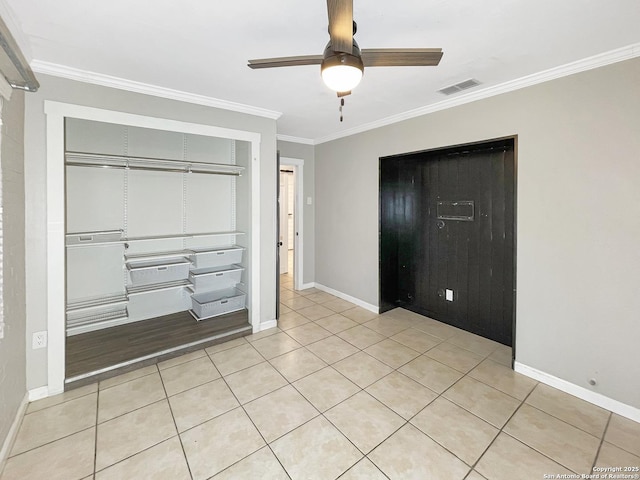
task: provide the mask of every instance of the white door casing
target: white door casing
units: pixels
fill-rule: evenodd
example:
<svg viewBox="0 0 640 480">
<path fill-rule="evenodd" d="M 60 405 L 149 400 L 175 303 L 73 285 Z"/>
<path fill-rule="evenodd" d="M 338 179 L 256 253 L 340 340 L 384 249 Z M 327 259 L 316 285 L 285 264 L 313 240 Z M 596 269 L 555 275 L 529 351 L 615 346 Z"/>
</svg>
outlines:
<svg viewBox="0 0 640 480">
<path fill-rule="evenodd" d="M 300 290 L 303 284 L 304 260 L 304 211 L 303 207 L 304 191 L 304 160 L 295 158 L 281 157 L 280 162 L 281 166 L 293 167 L 295 184 L 294 190 L 295 192 L 295 199 L 293 207 L 294 215 L 294 270 L 294 290 Z"/>
</svg>

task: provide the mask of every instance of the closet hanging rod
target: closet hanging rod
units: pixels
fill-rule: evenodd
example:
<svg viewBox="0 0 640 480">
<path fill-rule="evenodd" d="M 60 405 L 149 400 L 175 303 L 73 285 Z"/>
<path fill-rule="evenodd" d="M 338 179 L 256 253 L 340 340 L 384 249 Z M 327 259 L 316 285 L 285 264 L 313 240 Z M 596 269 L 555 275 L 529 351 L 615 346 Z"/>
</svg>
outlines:
<svg viewBox="0 0 640 480">
<path fill-rule="evenodd" d="M 122 234 L 123 230 L 121 229 L 112 230 L 114 229 L 110 230 L 91 231 L 83 232 L 70 232 L 66 234 L 67 237 L 76 236 L 88 236 L 94 235 L 117 234 Z"/>
<path fill-rule="evenodd" d="M 111 240 L 109 241 L 96 242 L 78 243 L 66 243 L 66 248 L 79 248 L 94 247 L 113 246 L 119 244 L 126 244 L 128 240 Z"/>
<path fill-rule="evenodd" d="M 79 152 L 65 152 L 66 165 L 71 166 L 90 167 L 160 171 L 182 173 L 196 173 L 239 176 L 244 169 L 242 166 L 227 164 L 221 164 L 144 157 L 98 154 Z"/>
<path fill-rule="evenodd" d="M 105 168 L 112 169 L 133 170 L 158 171 L 178 173 L 192 173 L 216 175 L 238 176 L 242 175 L 239 173 L 221 172 L 192 169 L 172 169 L 161 167 L 152 167 L 130 166 L 100 165 L 88 164 L 77 162 L 67 162 L 66 166 L 73 166 L 95 168 Z"/>
<path fill-rule="evenodd" d="M 127 241 L 147 241 L 175 239 L 184 239 L 197 238 L 219 236 L 245 235 L 245 232 L 237 231 L 229 231 L 227 232 L 212 232 L 196 233 L 188 234 L 190 233 L 171 235 L 164 235 L 141 237 L 131 237 L 124 239 Z"/>
</svg>

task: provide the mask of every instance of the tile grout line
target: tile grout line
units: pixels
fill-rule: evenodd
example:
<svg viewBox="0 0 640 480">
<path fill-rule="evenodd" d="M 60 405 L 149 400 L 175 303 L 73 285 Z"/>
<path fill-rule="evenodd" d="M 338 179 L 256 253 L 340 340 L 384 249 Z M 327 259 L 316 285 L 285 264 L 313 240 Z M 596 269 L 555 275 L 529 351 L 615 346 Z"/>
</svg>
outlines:
<svg viewBox="0 0 640 480">
<path fill-rule="evenodd" d="M 575 429 L 582 433 L 586 434 L 592 437 L 597 439 L 602 440 L 606 431 L 606 428 L 609 423 L 609 418 L 612 412 L 608 411 L 608 415 L 607 421 L 605 425 L 605 428 L 600 436 L 597 436 L 592 433 L 587 431 L 580 427 L 573 424 L 566 420 L 544 410 L 534 405 L 527 403 L 527 406 L 547 415 Z"/>
<path fill-rule="evenodd" d="M 520 404 L 498 430 L 498 432 L 489 444 L 478 458 L 471 467 L 471 471 L 474 471 L 477 465 L 484 456 L 495 442 L 499 435 L 504 432 L 507 435 L 512 436 L 503 430 L 511 420 L 525 403 L 526 399 L 530 396 L 537 385 L 537 384 L 533 387 L 530 392 L 526 395 L 524 399 L 520 400 Z M 514 439 L 521 443 L 529 448 L 531 448 L 535 451 L 537 451 L 530 446 L 523 442 L 518 439 Z M 546 457 L 560 465 L 560 463 L 555 461 L 549 457 Z M 537 452 L 545 456 L 547 456 L 539 452 Z"/>
<path fill-rule="evenodd" d="M 72 398 L 68 400 L 62 401 L 59 403 L 53 404 L 43 408 L 29 412 L 25 412 L 24 417 L 26 417 L 35 413 L 41 412 L 51 408 L 59 406 L 70 401 L 77 400 L 88 396 L 98 392 L 98 388 L 96 386 L 96 391 L 94 391 Z M 30 404 L 36 403 L 41 400 L 34 401 L 36 402 L 30 402 Z M 64 395 L 65 391 L 59 395 Z M 83 388 L 82 386 L 78 388 Z M 54 397 L 49 397 L 52 398 Z"/>
<path fill-rule="evenodd" d="M 340 431 L 340 430 L 337 426 L 333 424 L 330 419 L 325 416 L 325 413 L 331 410 L 361 392 L 365 392 L 377 401 L 381 403 L 381 404 L 403 420 L 404 423 L 397 429 L 386 437 L 368 453 L 364 453 L 364 458 L 368 458 L 368 454 L 375 450 L 376 448 L 387 440 L 398 431 L 402 428 L 408 424 L 410 424 L 415 428 L 418 428 L 409 422 L 412 419 L 422 411 L 428 407 L 429 405 L 442 396 L 444 392 L 448 390 L 451 386 L 446 389 L 441 393 L 435 392 L 438 396 L 430 402 L 417 413 L 408 420 L 403 417 L 396 412 L 390 407 L 383 402 L 382 402 L 365 390 L 367 388 L 390 375 L 395 372 L 399 373 L 404 376 L 414 381 L 416 381 L 415 379 L 411 379 L 411 377 L 406 376 L 404 373 L 399 371 L 400 368 L 405 365 L 422 356 L 426 356 L 426 357 L 458 372 L 464 375 L 457 380 L 452 385 L 456 383 L 474 368 L 485 360 L 489 358 L 489 356 L 493 354 L 496 349 L 495 349 L 483 356 L 475 352 L 470 352 L 480 356 L 481 356 L 481 360 L 473 367 L 466 372 L 461 372 L 454 368 L 437 360 L 427 356 L 426 353 L 432 349 L 435 348 L 443 343 L 447 342 L 448 339 L 445 339 L 428 349 L 424 352 L 420 352 L 408 346 L 404 345 L 399 342 L 397 342 L 391 338 L 393 336 L 408 330 L 413 327 L 409 327 L 405 329 L 395 333 L 390 336 L 372 329 L 374 332 L 386 338 L 367 346 L 365 349 L 360 349 L 360 348 L 352 344 L 355 347 L 359 349 L 359 351 L 364 353 L 368 355 L 392 369 L 392 371 L 386 374 L 382 377 L 373 382 L 369 385 L 367 387 L 363 388 L 358 385 L 356 386 L 360 387 L 360 391 L 355 393 L 346 399 L 343 400 L 337 404 L 326 410 L 322 415 L 336 428 Z M 376 345 L 388 339 L 389 339 L 405 347 L 410 349 L 418 354 L 417 356 L 397 367 L 393 367 L 393 366 L 386 363 L 368 352 L 364 351 L 372 346 Z M 461 459 L 454 453 L 449 450 L 427 434 L 419 429 L 418 430 L 432 440 L 437 444 L 457 458 L 465 465 L 468 464 Z M 455 347 L 466 351 L 470 351 L 458 345 L 451 343 L 449 344 Z M 343 359 L 342 359 L 334 363 L 337 363 L 356 354 L 357 352 Z M 430 388 L 424 385 L 419 382 L 416 382 L 419 384 L 432 391 Z M 478 417 L 474 414 L 472 414 L 481 420 L 489 425 L 486 421 Z M 377 469 L 379 470 L 379 467 L 373 462 L 372 462 Z M 472 466 L 468 473 L 474 470 Z M 334 336 L 338 336 L 337 333 L 333 333 Z M 361 450 L 357 447 L 355 448 L 361 452 Z M 365 328 L 370 328 L 365 326 L 364 324 Z M 498 433 L 499 434 L 501 430 L 499 430 Z M 344 436 L 349 440 L 348 437 Z M 351 381 L 348 378 L 346 379 Z M 338 371 L 338 373 L 342 373 Z M 341 476 L 345 474 L 343 473 Z M 479 382 L 484 383 L 485 382 Z M 357 327 L 352 327 L 355 328 Z M 427 332 L 422 332 L 425 333 Z M 313 342 L 316 343 L 318 342 Z M 495 436 L 494 439 L 495 441 Z"/>
<path fill-rule="evenodd" d="M 602 438 L 601 436 L 600 442 L 596 451 L 596 455 L 595 455 L 591 468 L 591 472 L 589 473 L 593 472 L 597 462 L 601 450 L 604 443 L 606 434 L 610 424 L 613 416 L 613 412 L 609 412 L 609 413 L 605 427 L 602 433 Z"/>
<path fill-rule="evenodd" d="M 96 425 L 92 425 L 74 432 L 55 439 L 29 449 L 9 457 L 6 459 L 8 460 L 12 458 L 18 457 L 24 454 L 32 452 L 38 449 L 54 443 L 68 438 L 72 436 L 86 431 L 96 427 Z"/>
<path fill-rule="evenodd" d="M 414 381 L 417 381 L 405 375 L 401 372 L 399 372 L 399 368 L 414 360 L 426 352 L 421 353 L 415 350 L 410 347 L 404 345 L 403 346 L 410 349 L 418 354 L 417 356 L 406 362 L 400 366 L 396 368 L 392 366 L 387 364 L 381 360 L 372 355 L 365 351 L 365 349 L 370 347 L 378 344 L 388 339 L 391 339 L 391 337 L 387 335 L 369 328 L 362 324 L 359 324 L 366 327 L 378 334 L 386 338 L 367 346 L 363 349 L 351 344 L 360 351 L 356 352 L 334 363 L 337 363 L 353 356 L 360 352 L 364 353 L 370 356 L 393 370 L 389 372 L 365 387 L 364 388 L 359 385 L 355 384 L 360 390 L 358 391 L 329 408 L 324 412 L 320 414 L 343 435 L 347 440 L 353 444 L 357 451 L 363 453 L 364 457 L 362 458 L 367 458 L 374 466 L 386 476 L 380 469 L 376 463 L 369 459 L 368 455 L 381 445 L 383 443 L 405 426 L 410 423 L 410 419 L 408 420 L 398 414 L 395 410 L 366 391 L 366 387 L 367 388 L 390 375 L 395 372 L 399 373 L 404 376 Z M 334 424 L 325 414 L 331 410 L 337 407 L 361 392 L 364 392 L 370 396 L 375 400 L 395 414 L 397 416 L 402 419 L 403 423 L 395 430 L 388 435 L 383 439 L 374 447 L 367 453 L 363 452 L 341 431 L 339 427 Z M 452 452 L 451 452 L 439 443 L 433 439 L 429 435 L 425 435 L 429 438 L 456 457 L 466 465 L 466 462 L 465 462 Z M 442 395 L 435 392 L 438 395 L 435 399 L 420 410 L 421 411 L 423 410 L 434 401 Z M 336 371 L 345 378 L 352 383 L 354 383 L 349 378 L 344 376 L 341 372 L 334 368 L 334 371 Z M 395 333 L 394 335 L 398 335 L 397 334 L 407 330 L 412 327 L 408 327 L 408 328 Z M 423 386 L 429 390 L 432 391 L 430 388 L 424 385 L 419 382 L 415 382 Z M 433 348 L 447 340 L 443 340 L 443 341 L 432 347 Z M 333 333 L 333 336 L 338 336 L 337 333 Z M 346 472 L 346 471 L 339 476 L 342 477 Z M 352 468 L 355 464 L 350 467 L 347 471 Z M 360 459 L 356 464 L 360 462 L 363 459 Z M 400 342 L 395 342 L 401 345 L 402 345 Z M 492 352 L 487 355 L 487 358 L 490 354 L 494 352 Z M 414 418 L 417 414 L 410 418 Z M 418 430 L 424 434 L 419 428 Z M 433 360 L 437 362 L 438 360 L 432 359 Z M 412 424 L 410 425 L 417 428 Z M 444 365 L 450 368 L 448 365 Z M 305 395 L 300 392 L 304 396 Z M 430 349 L 426 350 L 429 351 Z"/>
<path fill-rule="evenodd" d="M 453 452 L 451 451 L 428 434 L 424 432 L 411 423 L 411 420 L 416 417 L 416 416 L 427 408 L 440 397 L 448 401 L 451 401 L 442 395 L 448 390 L 459 381 L 466 376 L 476 367 L 481 363 L 489 358 L 496 350 L 495 349 L 488 353 L 483 356 L 479 353 L 468 350 L 458 345 L 446 341 L 449 339 L 445 339 L 425 351 L 425 352 L 420 352 L 406 345 L 401 344 L 400 342 L 396 342 L 420 354 L 402 365 L 396 368 L 392 367 L 391 365 L 385 364 L 392 368 L 394 368 L 393 371 L 382 377 L 377 381 L 372 383 L 372 385 L 376 383 L 392 373 L 396 372 L 416 382 L 426 388 L 432 391 L 429 387 L 409 377 L 399 370 L 403 366 L 422 356 L 426 357 L 458 372 L 464 374 L 459 378 L 455 382 L 440 393 L 434 392 L 437 396 L 430 402 L 422 408 L 408 420 L 402 419 L 406 421 L 402 426 L 390 435 L 385 438 L 378 446 L 383 443 L 387 440 L 401 428 L 408 424 L 409 424 L 425 435 L 456 458 L 460 460 L 464 465 L 468 465 L 466 462 Z M 481 360 L 473 367 L 466 372 L 462 372 L 444 363 L 437 360 L 426 355 L 427 352 L 435 348 L 445 342 L 446 342 L 453 346 L 480 356 L 481 356 Z M 492 441 L 489 445 L 478 458 L 465 477 L 470 474 L 473 470 L 475 466 L 480 459 L 488 449 L 490 445 L 494 442 L 497 437 L 502 430 L 503 429 L 498 429 L 498 432 Z M 496 429 L 496 427 L 492 425 L 472 412 L 468 412 L 481 421 L 486 423 Z M 384 406 L 388 408 L 392 411 L 397 414 L 394 410 L 383 402 L 381 402 Z M 408 327 L 408 328 L 399 332 L 393 335 L 396 335 L 414 327 Z M 486 385 L 497 391 L 504 394 L 505 393 L 488 385 Z M 365 348 L 368 348 L 373 345 L 377 345 L 377 344 L 382 342 L 383 340 L 380 341 Z M 384 336 L 388 339 L 394 340 L 389 336 L 382 334 Z M 516 399 L 522 403 L 524 403 L 524 400 Z M 485 385 L 485 383 L 477 380 L 480 383 Z M 373 462 L 376 468 L 379 467 Z M 458 407 L 463 408 L 466 412 L 467 410 L 462 407 L 458 406 Z M 509 419 L 508 419 L 503 426 L 507 423 Z M 370 451 L 374 451 L 377 446 L 375 448 Z M 361 390 L 366 392 L 366 389 Z M 369 353 L 362 350 L 365 353 Z M 515 410 L 512 415 L 515 414 Z M 368 454 L 366 456 L 368 459 Z M 422 333 L 429 334 L 424 332 Z M 381 400 L 375 399 L 379 401 Z"/>
<path fill-rule="evenodd" d="M 134 408 L 125 412 L 124 412 L 100 422 L 98 419 L 97 425 L 103 425 L 111 421 L 122 417 L 128 414 L 142 409 L 160 402 L 164 400 L 168 400 L 165 390 L 165 397 Z M 135 381 L 139 379 L 145 377 L 140 377 L 137 379 L 130 380 Z M 160 378 L 161 382 L 163 380 Z M 124 383 L 129 383 L 128 381 Z"/>
<path fill-rule="evenodd" d="M 98 387 L 98 391 L 105 391 L 132 381 L 147 377 L 159 372 L 159 369 L 156 368 L 156 371 L 145 374 L 119 383 L 102 388 L 100 388 L 100 383 L 107 381 L 113 378 L 117 378 L 119 376 L 115 376 L 108 379 L 96 382 Z M 128 372 L 121 375 L 125 375 L 132 372 Z M 137 370 L 132 370 L 133 373 Z M 141 367 L 143 368 L 149 368 L 148 367 Z M 156 364 L 152 365 L 156 367 Z"/>
<path fill-rule="evenodd" d="M 498 432 L 474 463 L 467 475 L 474 471 L 475 467 L 493 444 L 504 428 L 522 406 L 538 384 L 538 382 L 525 397 L 523 400 L 519 399 L 499 390 L 494 387 L 472 377 L 468 374 L 476 367 L 474 367 L 466 373 L 443 391 L 442 393 L 435 392 L 438 396 L 430 402 L 418 412 L 409 419 L 408 422 L 415 427 L 411 422 L 415 417 L 425 410 L 438 399 L 442 398 L 446 401 L 450 402 L 470 414 L 477 418 L 481 421 L 498 430 Z M 521 403 L 518 406 L 505 422 L 499 428 L 463 406 L 458 404 L 454 401 L 444 396 L 444 394 L 456 385 L 461 380 L 466 377 L 468 377 L 498 392 L 516 400 Z M 465 464 L 468 465 L 465 461 L 445 446 L 439 443 L 437 440 L 427 433 L 416 427 L 421 432 L 430 438 Z M 537 452 L 533 447 L 530 446 L 516 438 L 512 437 L 513 438 L 521 443 Z M 478 365 L 488 358 L 488 356 L 478 363 Z M 560 463 L 548 457 L 551 460 L 560 465 Z M 503 432 L 507 435 L 511 436 L 507 432 Z M 544 456 L 547 456 L 541 453 L 543 452 L 538 452 Z"/>
<path fill-rule="evenodd" d="M 15 447 L 15 441 L 14 446 L 7 457 L 7 461 L 12 458 L 22 455 L 64 439 L 68 438 L 79 433 L 84 432 L 92 428 L 97 428 L 97 420 L 94 424 L 54 439 L 28 449 L 22 452 L 15 454 L 11 453 Z M 97 395 L 97 392 L 90 392 L 92 393 L 68 400 L 59 404 L 53 405 L 37 411 L 31 413 L 36 413 L 43 412 L 48 409 L 54 407 L 60 406 L 65 403 L 66 403 L 95 394 Z M 18 434 L 20 433 L 20 429 L 22 428 L 24 420 L 26 417 L 26 413 L 20 421 L 20 426 L 18 429 Z M 97 417 L 97 406 L 96 408 L 96 419 Z M 16 437 L 17 440 L 17 434 Z"/>
<path fill-rule="evenodd" d="M 193 480 L 193 472 L 191 471 L 191 467 L 188 460 L 180 432 L 178 428 L 177 423 L 173 409 L 169 400 L 169 396 L 166 387 L 164 379 L 161 373 L 161 371 L 158 366 L 158 372 L 163 389 L 165 393 L 165 398 L 167 402 L 174 426 L 178 440 L 180 444 L 183 457 L 189 473 L 191 480 Z M 209 359 L 212 364 L 214 363 Z M 205 355 L 208 357 L 205 351 Z M 159 443 L 155 445 L 153 446 L 159 445 Z"/>
<path fill-rule="evenodd" d="M 100 404 L 100 392 L 99 385 L 97 385 L 96 405 L 95 420 L 95 424 L 94 447 L 93 470 L 92 474 L 94 479 L 96 474 L 97 466 L 98 444 L 98 419 Z"/>
<path fill-rule="evenodd" d="M 566 421 L 528 403 L 525 402 L 533 392 L 537 386 L 541 384 L 539 381 L 536 386 L 525 398 L 514 414 L 525 404 L 529 407 L 534 409 L 559 421 L 564 424 L 592 437 L 598 439 L 596 436 Z M 564 467 L 573 472 L 570 467 L 561 463 L 559 460 L 555 460 L 551 457 L 507 432 L 503 432 L 516 440 L 532 449 L 556 463 Z M 592 467 L 594 466 L 598 456 L 609 424 L 613 414 L 609 411 L 607 423 L 600 439 L 599 445 L 596 452 Z M 577 474 L 581 474 L 581 472 L 574 472 Z"/>
<path fill-rule="evenodd" d="M 269 361 L 250 343 L 252 342 L 247 342 L 253 349 L 263 360 L 257 363 L 240 369 L 226 374 L 227 375 L 220 375 L 225 377 L 228 376 L 233 375 L 246 370 L 266 361 Z M 220 373 L 220 371 L 211 355 L 209 353 L 208 355 L 210 359 L 216 368 Z M 240 345 L 234 348 L 244 347 L 246 345 Z M 214 354 L 221 353 L 223 352 L 217 352 Z M 232 349 L 222 351 L 227 351 Z"/>
<path fill-rule="evenodd" d="M 139 451 L 125 457 L 112 464 L 106 466 L 99 471 L 98 472 L 94 466 L 94 475 L 105 470 L 121 463 L 135 456 L 151 449 L 179 435 L 176 427 L 176 434 L 168 438 L 155 443 Z M 165 391 L 165 398 L 157 400 L 146 405 L 134 409 L 100 423 L 96 427 L 96 436 L 97 434 L 97 428 L 99 425 L 103 425 L 111 421 L 133 412 L 138 411 L 144 408 L 167 401 L 173 420 L 173 414 L 171 410 L 170 404 L 166 395 L 166 389 Z M 96 443 L 96 458 L 97 456 L 97 441 Z M 133 379 L 133 381 L 138 379 Z M 164 391 L 164 384 L 163 389 Z"/>
<path fill-rule="evenodd" d="M 210 478 L 212 478 L 224 471 L 227 470 L 242 461 L 260 450 L 265 446 L 268 447 L 285 472 L 289 478 L 291 478 L 287 471 L 281 463 L 280 460 L 270 447 L 270 443 L 265 440 L 264 436 L 255 423 L 240 401 L 231 387 L 226 381 L 225 377 L 221 377 L 238 404 L 238 407 L 234 408 L 232 411 L 240 407 L 244 413 L 260 436 L 265 444 L 265 445 L 250 453 L 241 458 L 232 464 L 217 472 Z M 282 387 L 279 388 L 284 388 L 286 385 Z M 280 390 L 277 389 L 273 391 Z"/>
<path fill-rule="evenodd" d="M 435 391 L 415 380 L 416 382 L 434 392 L 437 396 L 418 411 L 407 420 L 407 424 L 409 424 L 459 460 L 465 465 L 469 466 L 469 464 L 448 448 L 430 435 L 412 423 L 412 420 L 425 410 L 436 401 L 441 398 L 446 401 L 450 402 L 469 413 L 480 420 L 494 428 L 496 427 L 473 413 L 456 404 L 450 400 L 444 397 L 444 393 L 448 390 L 466 375 L 464 375 L 441 393 Z M 493 442 L 500 432 L 499 430 L 498 432 L 487 448 L 483 452 L 473 465 L 475 465 Z M 474 467 L 472 466 L 465 476 L 465 479 Z M 403 374 L 401 371 L 397 373 Z"/>
<path fill-rule="evenodd" d="M 542 412 L 546 414 L 547 413 L 534 407 L 529 404 L 526 404 L 526 401 L 533 392 L 535 386 L 528 395 L 522 401 L 521 405 L 519 406 L 500 431 L 517 441 L 533 450 L 544 457 L 574 473 L 580 475 L 580 472 L 576 472 L 568 466 L 553 458 L 529 444 L 509 433 L 503 430 L 509 422 L 521 408 L 525 404 L 530 407 Z M 573 426 L 565 422 L 560 419 L 557 419 L 570 426 Z M 540 382 L 537 382 L 536 386 L 540 384 Z M 554 418 L 552 415 L 548 414 Z M 597 453 L 596 456 L 597 459 Z"/>
<path fill-rule="evenodd" d="M 318 413 L 319 414 L 313 417 L 313 418 L 308 420 L 297 426 L 295 428 L 288 432 L 286 432 L 279 437 L 273 440 L 273 442 L 267 442 L 266 440 L 258 428 L 253 421 L 248 413 L 244 407 L 244 404 L 240 403 L 238 398 L 235 395 L 235 394 L 229 385 L 227 384 L 228 388 L 229 388 L 241 407 L 256 429 L 272 452 L 288 476 L 290 476 L 289 473 L 280 461 L 280 460 L 273 450 L 271 446 L 272 443 L 283 437 L 288 434 L 305 425 L 320 416 L 322 417 L 332 425 L 347 441 L 351 443 L 358 452 L 361 452 L 359 448 L 354 445 L 352 441 L 334 425 L 333 424 L 324 414 L 325 412 L 330 410 L 330 409 L 334 408 L 350 398 L 351 398 L 358 393 L 359 393 L 365 390 L 358 385 L 354 384 L 355 386 L 359 388 L 359 391 L 355 392 L 354 394 L 343 400 L 337 404 L 331 407 L 324 412 L 320 412 L 316 406 L 307 398 L 305 397 L 303 393 L 298 390 L 293 383 L 289 381 L 286 377 L 283 376 L 283 377 L 287 383 L 287 385 L 285 385 L 273 391 L 261 396 L 251 400 L 250 402 L 247 402 L 247 404 L 272 393 L 275 391 L 281 390 L 287 386 L 290 386 L 308 402 Z M 338 371 L 329 364 L 326 365 L 326 366 L 321 369 L 320 370 L 330 367 L 340 375 L 344 377 L 342 373 Z M 313 372 L 297 380 L 296 381 L 300 380 L 315 373 L 319 370 L 315 372 Z M 282 354 L 272 358 L 271 360 L 278 357 L 279 356 L 285 355 L 293 350 L 289 351 Z M 343 474 L 350 469 L 354 466 L 352 464 L 352 466 L 351 466 L 344 472 L 339 476 L 345 475 Z M 269 360 L 265 358 L 265 361 L 274 368 L 271 364 L 270 360 Z M 324 338 L 329 338 L 330 336 L 337 335 L 330 332 L 328 333 L 332 334 Z M 366 458 L 366 454 L 363 454 L 363 457 L 356 462 L 357 464 L 362 458 Z M 301 345 L 300 349 L 301 348 L 305 348 L 306 350 L 307 345 Z M 247 458 L 248 455 L 247 455 L 237 462 L 235 463 L 237 463 L 245 458 Z M 294 338 L 288 335 L 289 337 L 290 338 L 298 343 Z M 347 380 L 351 382 L 353 385 L 353 382 L 347 378 Z M 313 354 L 314 353 L 307 349 L 307 351 L 308 351 Z M 278 370 L 278 372 L 282 377 L 282 375 Z M 316 342 L 312 342 L 309 344 L 314 343 L 318 343 Z M 282 331 L 282 333 L 287 333 L 284 331 Z M 311 320 L 310 320 L 310 322 L 315 322 Z M 292 311 L 294 311 L 295 312 L 296 311 L 292 309 Z M 321 339 L 320 341 L 321 341 L 325 339 Z M 265 337 L 263 338 L 267 338 L 269 337 Z M 363 351 L 361 350 L 359 349 L 359 351 Z M 256 452 L 252 452 L 252 454 L 254 453 Z M 230 466 L 231 467 L 226 467 L 228 468 L 232 467 Z M 260 353 L 259 350 L 258 353 Z M 226 378 L 225 381 L 226 383 Z"/>
<path fill-rule="evenodd" d="M 402 419 L 402 424 L 383 439 L 367 452 L 364 452 L 352 442 L 340 428 L 336 425 L 328 418 L 324 414 L 329 411 L 335 408 L 349 399 L 346 399 L 338 404 L 322 413 L 326 420 L 353 444 L 355 448 L 367 458 L 370 453 L 371 453 L 383 443 L 405 426 L 409 423 L 406 419 L 365 390 L 361 389 L 362 390 L 348 398 L 353 398 L 356 394 L 363 393 L 363 392 L 388 409 L 397 416 Z"/>
</svg>

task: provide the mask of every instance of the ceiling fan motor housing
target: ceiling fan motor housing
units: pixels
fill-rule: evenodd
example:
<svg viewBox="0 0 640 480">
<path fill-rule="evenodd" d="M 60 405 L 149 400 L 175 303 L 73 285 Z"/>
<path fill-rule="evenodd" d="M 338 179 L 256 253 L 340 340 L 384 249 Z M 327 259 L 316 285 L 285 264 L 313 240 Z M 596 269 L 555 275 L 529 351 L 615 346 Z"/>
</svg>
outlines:
<svg viewBox="0 0 640 480">
<path fill-rule="evenodd" d="M 328 43 L 324 51 L 323 57 L 324 57 L 321 67 L 321 70 L 338 65 L 342 65 L 355 67 L 363 71 L 364 69 L 364 65 L 361 56 L 360 48 L 354 39 L 352 54 L 350 54 L 343 52 L 335 52 L 332 48 L 331 42 Z"/>
<path fill-rule="evenodd" d="M 346 94 L 358 85 L 363 75 L 364 67 L 360 50 L 356 42 L 354 40 L 351 54 L 343 52 L 334 52 L 330 41 L 325 49 L 321 66 L 321 73 L 324 83 L 332 90 L 336 92 Z"/>
</svg>

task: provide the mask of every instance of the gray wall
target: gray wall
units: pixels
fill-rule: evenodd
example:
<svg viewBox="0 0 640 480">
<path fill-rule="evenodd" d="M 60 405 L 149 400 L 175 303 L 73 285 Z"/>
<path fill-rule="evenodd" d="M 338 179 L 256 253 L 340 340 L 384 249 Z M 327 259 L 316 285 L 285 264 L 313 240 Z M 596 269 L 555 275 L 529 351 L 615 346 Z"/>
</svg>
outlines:
<svg viewBox="0 0 640 480">
<path fill-rule="evenodd" d="M 304 192 L 303 207 L 304 249 L 303 247 L 304 259 L 303 283 L 307 284 L 315 281 L 315 174 L 314 147 L 310 145 L 282 141 L 278 141 L 277 146 L 281 157 L 294 158 L 304 160 L 304 182 L 303 186 Z M 312 205 L 307 204 L 307 197 L 312 197 Z"/>
<path fill-rule="evenodd" d="M 256 132 L 261 133 L 261 309 L 262 321 L 275 320 L 275 252 L 274 246 L 276 215 L 276 121 L 271 119 L 170 100 L 44 75 L 38 75 L 41 87 L 37 93 L 28 95 L 26 101 L 25 126 L 26 240 L 26 257 L 27 339 L 31 338 L 32 332 L 47 329 L 46 278 L 46 147 L 44 101 L 51 100 L 149 116 Z M 27 385 L 30 390 L 47 384 L 47 349 L 32 350 L 27 348 Z"/>
<path fill-rule="evenodd" d="M 4 339 L 0 340 L 0 447 L 2 446 L 26 391 L 25 333 L 26 323 L 25 280 L 25 229 L 24 132 L 24 95 L 22 91 L 14 90 L 9 102 L 5 101 L 2 110 L 2 136 L 0 153 L 2 173 L 2 193 L 3 213 L 2 217 L 3 237 L 3 292 L 5 331 Z"/>
<path fill-rule="evenodd" d="M 640 363 L 637 359 L 639 337 L 640 286 L 640 160 L 640 59 L 634 59 L 395 124 L 316 146 L 316 281 L 373 304 L 378 305 L 378 158 L 383 156 L 518 134 L 517 253 L 517 361 L 640 409 Z M 593 376 L 599 384 L 591 388 L 586 381 Z"/>
</svg>

